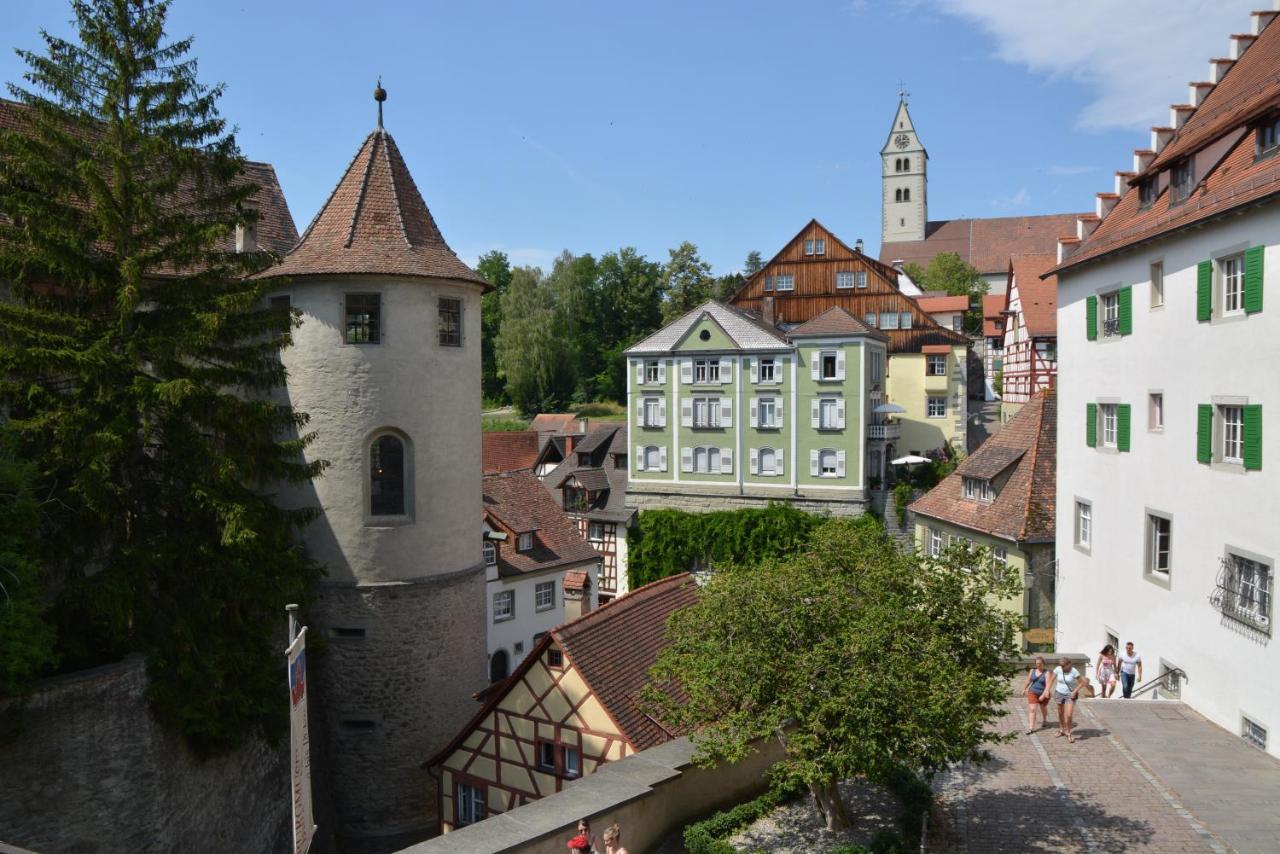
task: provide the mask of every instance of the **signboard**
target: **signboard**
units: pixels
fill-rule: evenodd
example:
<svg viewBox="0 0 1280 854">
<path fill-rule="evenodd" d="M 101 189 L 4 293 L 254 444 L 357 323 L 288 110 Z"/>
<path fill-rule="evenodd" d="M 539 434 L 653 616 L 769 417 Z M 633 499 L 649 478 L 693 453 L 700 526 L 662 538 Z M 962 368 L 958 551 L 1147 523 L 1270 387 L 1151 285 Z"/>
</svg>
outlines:
<svg viewBox="0 0 1280 854">
<path fill-rule="evenodd" d="M 298 632 L 287 650 L 288 674 L 290 701 L 290 752 L 294 854 L 306 854 L 311 844 L 315 829 L 312 808 L 305 655 L 305 643 L 306 627 Z"/>
</svg>

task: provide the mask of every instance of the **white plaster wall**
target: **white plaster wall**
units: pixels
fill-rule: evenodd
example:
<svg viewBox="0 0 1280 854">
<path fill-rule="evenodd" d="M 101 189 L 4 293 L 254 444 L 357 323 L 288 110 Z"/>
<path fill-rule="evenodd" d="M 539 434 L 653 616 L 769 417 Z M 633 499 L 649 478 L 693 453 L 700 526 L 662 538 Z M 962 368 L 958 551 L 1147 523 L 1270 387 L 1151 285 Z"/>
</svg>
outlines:
<svg viewBox="0 0 1280 854">
<path fill-rule="evenodd" d="M 274 293 L 288 294 L 304 320 L 282 358 L 288 371 L 287 395 L 294 406 L 312 417 L 307 429 L 318 434 L 306 455 L 329 461 L 329 466 L 307 491 L 289 491 L 285 503 L 319 503 L 324 512 L 304 533 L 309 554 L 326 565 L 330 581 L 376 582 L 417 578 L 475 567 L 480 561 L 481 462 L 480 457 L 480 290 L 474 284 L 364 276 L 343 281 L 301 279 Z M 384 427 L 399 430 L 411 440 L 412 485 L 410 518 L 400 524 L 375 523 L 366 519 L 369 436 Z M 378 345 L 343 344 L 345 293 L 381 293 L 383 333 Z M 438 345 L 436 300 L 441 296 L 457 297 L 463 301 L 464 346 L 457 348 Z"/>
<path fill-rule="evenodd" d="M 1265 208 L 1143 247 L 1060 276 L 1058 325 L 1059 371 L 1057 510 L 1059 649 L 1096 656 L 1108 629 L 1135 643 L 1149 678 L 1159 674 L 1161 658 L 1188 671 L 1181 697 L 1223 728 L 1238 734 L 1243 712 L 1269 729 L 1269 751 L 1280 757 L 1280 654 L 1276 639 L 1252 636 L 1209 604 L 1227 544 L 1280 562 L 1280 376 L 1273 359 L 1280 330 L 1280 246 L 1268 245 L 1264 265 L 1264 311 L 1246 318 L 1200 323 L 1196 322 L 1196 264 L 1230 247 L 1275 242 L 1280 234 L 1280 204 Z M 1219 470 L 1196 462 L 1196 407 L 1216 395 L 1240 395 L 1263 405 L 1263 470 L 1245 473 Z M 1085 296 L 1120 285 L 1133 285 L 1133 334 L 1118 341 L 1086 341 Z M 1113 396 L 1132 405 L 1131 452 L 1116 455 L 1085 446 L 1086 401 Z M 1170 588 L 1146 580 L 1143 570 L 1146 507 L 1173 514 Z M 1074 547 L 1074 504 L 1077 496 L 1093 503 L 1094 534 L 1091 556 Z M 1164 262 L 1165 307 L 1150 309 L 1149 263 Z M 1148 432 L 1147 395 L 1151 390 L 1164 392 L 1164 432 Z"/>
<path fill-rule="evenodd" d="M 564 574 L 571 570 L 588 570 L 591 587 L 591 610 L 597 608 L 598 560 L 582 564 L 570 565 L 554 570 L 513 578 L 491 578 L 486 585 L 486 619 L 488 623 L 487 653 L 491 657 L 498 649 L 506 649 L 512 671 L 532 648 L 534 635 L 548 631 L 566 622 L 564 598 Z M 496 592 L 510 590 L 515 592 L 514 618 L 500 622 L 493 621 L 493 599 Z M 537 611 L 535 605 L 535 591 L 537 584 L 554 580 L 556 585 L 555 606 L 544 611 Z M 524 642 L 523 652 L 518 655 L 513 651 L 516 642 Z"/>
<path fill-rule="evenodd" d="M 627 527 L 618 523 L 616 538 L 617 595 L 622 596 L 629 592 L 629 585 L 627 573 L 628 559 Z"/>
</svg>

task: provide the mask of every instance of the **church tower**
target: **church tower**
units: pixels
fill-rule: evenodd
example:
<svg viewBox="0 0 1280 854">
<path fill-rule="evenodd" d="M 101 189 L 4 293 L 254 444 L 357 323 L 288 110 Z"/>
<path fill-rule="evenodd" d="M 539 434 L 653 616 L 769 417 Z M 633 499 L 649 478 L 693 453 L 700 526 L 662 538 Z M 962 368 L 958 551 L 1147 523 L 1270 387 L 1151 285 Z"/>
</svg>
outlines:
<svg viewBox="0 0 1280 854">
<path fill-rule="evenodd" d="M 889 135 L 882 150 L 882 243 L 924 240 L 927 221 L 927 153 L 920 141 L 908 111 L 905 92 L 900 92 L 900 100 Z"/>
<path fill-rule="evenodd" d="M 318 772 L 335 814 L 318 816 L 344 852 L 392 851 L 432 835 L 437 825 L 435 783 L 421 763 L 446 743 L 477 709 L 471 694 L 487 685 L 485 571 L 481 550 L 480 319 L 485 280 L 459 260 L 446 244 L 391 135 L 381 126 L 385 90 L 377 88 L 378 126 L 364 141 L 330 196 L 293 249 L 263 277 L 281 280 L 271 299 L 290 304 L 302 319 L 281 359 L 287 371 L 285 391 L 294 408 L 311 416 L 303 430 L 316 434 L 305 454 L 329 465 L 305 490 L 282 495 L 282 502 L 321 508 L 304 533 L 304 547 L 328 572 L 306 614 L 317 648 L 313 655 L 312 731 L 318 740 Z"/>
</svg>

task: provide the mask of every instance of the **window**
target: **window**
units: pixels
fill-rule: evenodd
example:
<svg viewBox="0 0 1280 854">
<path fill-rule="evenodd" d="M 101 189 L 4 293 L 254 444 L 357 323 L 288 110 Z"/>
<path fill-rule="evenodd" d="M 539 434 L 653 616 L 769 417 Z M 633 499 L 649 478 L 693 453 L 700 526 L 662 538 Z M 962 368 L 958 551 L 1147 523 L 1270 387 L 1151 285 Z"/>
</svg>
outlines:
<svg viewBox="0 0 1280 854">
<path fill-rule="evenodd" d="M 1077 501 L 1075 507 L 1075 544 L 1085 549 L 1091 548 L 1092 526 L 1092 513 L 1091 504 L 1081 501 Z"/>
<path fill-rule="evenodd" d="M 1108 293 L 1100 296 L 1102 310 L 1102 333 L 1104 337 L 1115 336 L 1119 334 L 1119 292 Z"/>
<path fill-rule="evenodd" d="M 566 511 L 582 511 L 587 509 L 588 503 L 588 494 L 587 490 L 573 486 L 565 486 L 563 489 L 563 506 Z"/>
<path fill-rule="evenodd" d="M 1267 740 L 1268 732 L 1266 727 L 1247 717 L 1242 716 L 1241 735 L 1245 741 L 1263 750 L 1267 749 Z"/>
<path fill-rule="evenodd" d="M 553 742 L 539 741 L 537 747 L 537 763 L 540 770 L 552 772 L 556 772 L 556 746 Z"/>
<path fill-rule="evenodd" d="M 825 239 L 816 239 L 814 242 L 814 254 L 819 255 L 825 255 Z"/>
<path fill-rule="evenodd" d="M 895 202 L 899 202 L 903 201 L 903 193 L 901 188 L 895 190 Z"/>
<path fill-rule="evenodd" d="M 828 398 L 819 399 L 819 429 L 838 429 L 840 426 L 838 408 L 839 402 L 837 398 Z"/>
<path fill-rule="evenodd" d="M 927 374 L 930 376 L 947 376 L 947 357 L 944 355 L 930 355 L 926 357 L 927 367 Z"/>
<path fill-rule="evenodd" d="M 1220 406 L 1221 440 L 1220 456 L 1222 461 L 1228 463 L 1243 464 L 1244 429 L 1243 424 L 1243 406 Z"/>
<path fill-rule="evenodd" d="M 902 162 L 903 164 L 903 171 L 910 171 L 910 158 L 903 158 Z"/>
<path fill-rule="evenodd" d="M 804 255 L 810 256 L 814 254 L 814 240 L 804 240 Z"/>
<path fill-rule="evenodd" d="M 561 747 L 562 764 L 561 768 L 563 777 L 578 777 L 581 773 L 580 755 L 577 749 L 566 746 Z"/>
<path fill-rule="evenodd" d="M 496 592 L 493 596 L 493 621 L 496 623 L 513 619 L 514 615 L 514 591 L 508 590 Z"/>
<path fill-rule="evenodd" d="M 849 289 L 854 287 L 854 273 L 851 271 L 842 271 L 836 273 L 836 285 L 837 289 Z"/>
<path fill-rule="evenodd" d="M 628 466 L 628 454 L 613 454 L 614 462 L 614 468 L 617 470 L 626 470 Z"/>
<path fill-rule="evenodd" d="M 552 581 L 540 582 L 535 586 L 535 609 L 538 611 L 544 611 L 552 608 L 555 604 L 555 597 L 556 583 L 553 579 Z"/>
<path fill-rule="evenodd" d="M 770 448 L 764 448 L 759 451 L 758 464 L 758 471 L 761 476 L 772 476 L 776 474 L 776 454 L 774 450 Z"/>
<path fill-rule="evenodd" d="M 456 824 L 460 827 L 476 823 L 485 819 L 485 788 L 459 782 L 456 787 L 455 809 L 456 813 Z"/>
<path fill-rule="evenodd" d="M 913 315 L 909 312 L 901 312 L 899 316 L 899 328 L 904 329 L 911 329 L 913 325 Z"/>
<path fill-rule="evenodd" d="M 1164 295 L 1163 266 L 1162 262 L 1155 262 L 1150 265 L 1151 292 L 1150 297 L 1151 308 L 1156 308 L 1164 305 Z"/>
<path fill-rule="evenodd" d="M 774 277 L 770 274 L 766 274 L 764 277 L 764 291 L 769 292 L 774 290 Z"/>
<path fill-rule="evenodd" d="M 902 201 L 907 202 L 905 201 L 910 201 L 910 188 L 904 188 L 902 192 Z"/>
<path fill-rule="evenodd" d="M 776 381 L 777 373 L 777 366 L 775 360 L 771 358 L 760 359 L 758 365 L 758 378 L 760 383 L 771 383 Z"/>
<path fill-rule="evenodd" d="M 956 332 L 963 332 L 963 315 L 952 315 L 952 329 Z"/>
<path fill-rule="evenodd" d="M 1170 171 L 1170 186 L 1171 202 L 1175 203 L 1183 201 L 1190 195 L 1194 187 L 1194 169 L 1193 158 L 1188 157 L 1175 164 Z"/>
<path fill-rule="evenodd" d="M 1118 431 L 1117 424 L 1117 404 L 1101 404 L 1098 406 L 1102 428 L 1101 446 L 1105 447 L 1116 448 Z"/>
<path fill-rule="evenodd" d="M 1262 561 L 1229 552 L 1223 561 L 1223 571 L 1214 600 L 1225 615 L 1269 633 L 1272 595 L 1272 567 Z"/>
<path fill-rule="evenodd" d="M 854 271 L 854 286 L 859 289 L 867 287 L 867 272 L 864 270 Z"/>
<path fill-rule="evenodd" d="M 701 384 L 712 384 L 721 382 L 719 359 L 698 359 L 694 361 L 694 369 L 693 382 Z"/>
<path fill-rule="evenodd" d="M 346 325 L 345 344 L 376 344 L 380 342 L 380 294 L 347 294 L 345 300 Z"/>
<path fill-rule="evenodd" d="M 1140 208 L 1146 208 L 1151 206 L 1155 201 L 1158 196 L 1158 177 L 1152 176 L 1139 183 L 1139 204 Z"/>
<path fill-rule="evenodd" d="M 693 399 L 693 415 L 692 426 L 696 428 L 718 428 L 721 424 L 721 400 L 717 397 L 698 397 Z"/>
<path fill-rule="evenodd" d="M 1007 567 L 1008 560 L 1006 547 L 1000 546 L 995 546 L 993 549 L 993 558 L 1001 567 Z"/>
<path fill-rule="evenodd" d="M 1260 159 L 1280 151 L 1280 115 L 1273 115 L 1267 119 L 1259 126 L 1257 136 L 1257 155 Z"/>
<path fill-rule="evenodd" d="M 882 312 L 880 319 L 880 329 L 898 329 L 898 322 L 899 316 L 897 312 Z"/>
<path fill-rule="evenodd" d="M 438 328 L 439 344 L 443 346 L 462 347 L 462 304 L 460 299 L 440 297 L 438 301 Z"/>
<path fill-rule="evenodd" d="M 794 275 L 789 273 L 785 274 L 779 273 L 776 277 L 776 290 L 780 292 L 783 291 L 794 291 Z"/>
<path fill-rule="evenodd" d="M 656 384 L 660 383 L 659 372 L 659 362 L 656 360 L 647 360 L 644 366 L 644 382 L 647 384 Z"/>
<path fill-rule="evenodd" d="M 835 450 L 829 449 L 825 449 L 819 452 L 819 474 L 824 477 L 835 477 L 837 474 L 837 454 Z"/>
<path fill-rule="evenodd" d="M 645 470 L 652 471 L 659 471 L 661 467 L 661 460 L 660 451 L 657 446 L 646 446 L 644 450 L 644 456 L 643 461 Z"/>
<path fill-rule="evenodd" d="M 645 398 L 643 404 L 643 427 L 659 427 L 663 426 L 661 416 L 661 400 L 658 398 Z"/>
<path fill-rule="evenodd" d="M 935 557 L 940 555 L 945 547 L 943 533 L 937 529 L 930 528 L 928 531 L 929 536 L 928 549 L 928 554 Z"/>
<path fill-rule="evenodd" d="M 595 542 L 600 542 L 604 540 L 604 526 L 602 522 L 588 522 L 588 540 Z"/>
<path fill-rule="evenodd" d="M 761 398 L 758 402 L 758 424 L 759 428 L 768 429 L 777 427 L 777 399 L 773 398 Z"/>
<path fill-rule="evenodd" d="M 240 253 L 248 253 L 258 251 L 256 223 L 252 222 L 242 222 L 236 224 L 235 235 L 235 252 Z"/>
<path fill-rule="evenodd" d="M 884 371 L 884 354 L 877 350 L 870 351 L 870 378 L 873 383 L 878 383 L 883 379 Z"/>
<path fill-rule="evenodd" d="M 290 295 L 277 295 L 269 298 L 268 303 L 270 309 L 274 310 L 287 311 L 291 309 L 291 299 Z"/>
<path fill-rule="evenodd" d="M 1146 568 L 1149 573 L 1157 573 L 1167 577 L 1170 571 L 1171 527 L 1171 519 L 1148 512 L 1147 517 Z"/>
<path fill-rule="evenodd" d="M 486 540 L 482 544 L 482 552 L 484 564 L 489 567 L 496 566 L 497 560 L 497 552 L 495 544 L 492 541 Z"/>
<path fill-rule="evenodd" d="M 1221 302 L 1224 315 L 1240 314 L 1244 313 L 1244 297 L 1243 256 L 1233 256 L 1226 258 L 1219 259 L 1218 263 L 1222 292 Z"/>
<path fill-rule="evenodd" d="M 1164 430 L 1163 415 L 1163 394 L 1159 392 L 1153 392 L 1149 394 L 1149 430 L 1158 432 Z"/>
<path fill-rule="evenodd" d="M 838 366 L 838 358 L 836 353 L 832 352 L 824 352 L 821 354 L 820 371 L 820 378 L 824 380 L 833 380 L 838 378 L 837 370 Z"/>
<path fill-rule="evenodd" d="M 946 416 L 946 397 L 931 397 L 927 397 L 927 417 L 932 418 L 942 418 Z"/>
<path fill-rule="evenodd" d="M 557 668 L 563 667 L 563 655 L 561 650 L 555 649 L 550 649 L 547 654 L 548 658 L 547 660 L 550 667 Z"/>
<path fill-rule="evenodd" d="M 1164 699 L 1179 699 L 1181 691 L 1181 669 L 1160 661 L 1160 679 L 1158 692 L 1160 697 Z"/>
<path fill-rule="evenodd" d="M 405 459 L 404 444 L 398 436 L 384 435 L 374 440 L 370 448 L 370 516 L 401 516 L 406 514 L 405 495 Z"/>
<path fill-rule="evenodd" d="M 965 498 L 987 502 L 992 502 L 995 497 L 995 491 L 990 480 L 977 478 L 963 477 L 963 493 Z"/>
<path fill-rule="evenodd" d="M 517 552 L 527 552 L 533 550 L 533 544 L 534 536 L 532 532 L 518 533 L 517 542 Z"/>
<path fill-rule="evenodd" d="M 721 473 L 721 456 L 719 447 L 695 447 L 693 451 L 693 473 Z"/>
<path fill-rule="evenodd" d="M 490 672 L 489 676 L 491 684 L 505 679 L 509 674 L 509 657 L 505 649 L 497 649 L 490 658 L 489 663 Z"/>
</svg>

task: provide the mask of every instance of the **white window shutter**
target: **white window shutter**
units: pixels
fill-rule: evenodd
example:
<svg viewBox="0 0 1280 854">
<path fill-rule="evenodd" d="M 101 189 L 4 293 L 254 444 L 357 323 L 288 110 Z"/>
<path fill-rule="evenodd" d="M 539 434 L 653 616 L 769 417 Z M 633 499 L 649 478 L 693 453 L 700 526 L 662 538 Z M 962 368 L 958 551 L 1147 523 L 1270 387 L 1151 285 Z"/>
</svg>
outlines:
<svg viewBox="0 0 1280 854">
<path fill-rule="evenodd" d="M 810 354 L 811 379 L 815 381 L 820 380 L 820 368 L 822 359 L 821 352 L 815 351 Z"/>
<path fill-rule="evenodd" d="M 758 449 L 754 448 L 749 448 L 749 470 L 752 475 L 756 475 L 759 474 L 759 456 Z"/>
<path fill-rule="evenodd" d="M 733 419 L 733 399 L 730 397 L 724 397 L 719 399 L 719 404 L 721 408 L 721 427 L 731 427 Z"/>
<path fill-rule="evenodd" d="M 733 471 L 733 452 L 731 448 L 720 448 L 720 459 L 721 473 L 730 475 Z"/>
<path fill-rule="evenodd" d="M 645 363 L 643 359 L 636 362 L 636 383 L 643 386 L 645 379 Z"/>
<path fill-rule="evenodd" d="M 785 405 L 782 398 L 774 398 L 775 407 L 774 411 L 775 415 L 775 426 L 781 430 L 784 426 L 784 415 Z"/>
<path fill-rule="evenodd" d="M 845 477 L 846 467 L 846 452 L 843 450 L 836 450 L 836 475 L 839 479 Z"/>
<path fill-rule="evenodd" d="M 775 474 L 781 477 L 784 473 L 784 450 L 780 447 L 775 450 Z"/>
<path fill-rule="evenodd" d="M 664 397 L 659 399 L 658 406 L 658 426 L 665 428 L 667 425 L 667 405 L 666 398 Z"/>
<path fill-rule="evenodd" d="M 647 426 L 644 424 L 645 406 L 645 399 L 642 397 L 637 399 L 636 406 L 636 416 L 637 424 L 641 426 Z"/>
<path fill-rule="evenodd" d="M 685 447 L 681 449 L 681 468 L 683 472 L 693 472 L 693 449 L 690 447 Z"/>
<path fill-rule="evenodd" d="M 819 476 L 819 450 L 810 450 L 810 476 L 816 477 Z"/>
<path fill-rule="evenodd" d="M 635 453 L 636 467 L 637 471 L 645 471 L 645 450 L 644 446 L 638 445 L 635 448 Z"/>
<path fill-rule="evenodd" d="M 755 428 L 759 426 L 759 413 L 758 398 L 754 397 L 750 398 L 749 415 L 749 423 L 751 427 Z"/>
<path fill-rule="evenodd" d="M 846 406 L 844 398 L 837 399 L 836 408 L 836 414 L 837 426 L 842 429 L 845 427 L 845 418 Z"/>
<path fill-rule="evenodd" d="M 845 378 L 845 354 L 843 350 L 838 350 L 836 354 L 836 379 L 843 381 Z"/>
<path fill-rule="evenodd" d="M 721 384 L 728 384 L 732 382 L 732 376 L 736 365 L 734 359 L 721 359 L 719 365 L 719 374 Z"/>
<path fill-rule="evenodd" d="M 661 384 L 665 384 L 666 380 L 666 360 L 659 360 L 658 365 L 658 382 Z"/>
<path fill-rule="evenodd" d="M 692 361 L 688 359 L 680 359 L 681 382 L 684 384 L 691 384 L 693 377 L 693 368 Z"/>
<path fill-rule="evenodd" d="M 661 446 L 659 449 L 659 468 L 661 472 L 667 472 L 667 450 L 666 446 Z"/>
<path fill-rule="evenodd" d="M 692 398 L 686 397 L 681 397 L 681 425 L 685 427 L 692 427 L 693 421 L 693 403 Z"/>
<path fill-rule="evenodd" d="M 757 357 L 750 357 L 750 381 L 753 383 L 759 383 L 759 363 Z"/>
<path fill-rule="evenodd" d="M 820 401 L 817 397 L 811 400 L 811 429 L 817 429 L 820 427 Z"/>
</svg>

